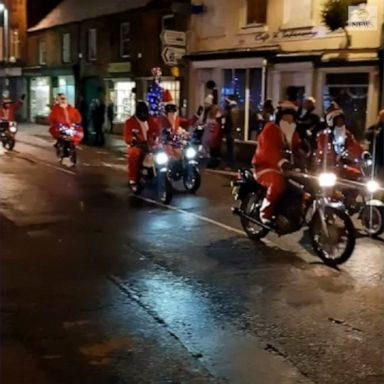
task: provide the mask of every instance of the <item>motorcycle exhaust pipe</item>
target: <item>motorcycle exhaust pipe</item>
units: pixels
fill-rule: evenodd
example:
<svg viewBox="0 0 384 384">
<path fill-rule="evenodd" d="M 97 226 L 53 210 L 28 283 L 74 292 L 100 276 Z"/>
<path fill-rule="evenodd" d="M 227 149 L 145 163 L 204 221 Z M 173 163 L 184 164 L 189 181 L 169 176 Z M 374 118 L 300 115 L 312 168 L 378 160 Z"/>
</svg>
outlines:
<svg viewBox="0 0 384 384">
<path fill-rule="evenodd" d="M 252 217 L 244 213 L 244 211 L 237 207 L 232 207 L 232 213 L 239 217 L 244 218 L 249 221 L 262 227 L 269 230 L 273 230 L 272 229 L 271 227 Z"/>
</svg>

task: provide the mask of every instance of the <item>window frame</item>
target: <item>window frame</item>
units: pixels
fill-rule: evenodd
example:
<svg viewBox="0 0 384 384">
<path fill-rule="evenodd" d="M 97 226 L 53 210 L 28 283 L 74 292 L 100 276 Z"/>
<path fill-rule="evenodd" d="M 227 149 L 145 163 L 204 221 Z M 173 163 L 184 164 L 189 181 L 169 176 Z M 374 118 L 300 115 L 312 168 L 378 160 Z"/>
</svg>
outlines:
<svg viewBox="0 0 384 384">
<path fill-rule="evenodd" d="M 130 48 L 131 36 L 131 22 L 127 21 L 128 22 L 122 22 L 120 25 L 120 57 L 123 58 L 130 58 L 131 56 L 131 51 L 130 53 L 131 47 Z M 127 36 L 124 40 L 123 35 L 124 34 L 123 30 L 127 25 L 129 30 L 128 33 L 128 38 Z M 124 43 L 128 41 L 129 45 L 128 53 L 124 53 Z"/>
<path fill-rule="evenodd" d="M 88 36 L 87 43 L 88 41 L 87 52 L 88 50 L 87 55 L 88 61 L 96 61 L 97 59 L 97 28 L 89 28 L 88 31 Z M 93 52 L 92 51 L 91 47 L 94 43 L 94 47 Z M 94 55 L 92 56 L 90 55 L 94 52 Z"/>
<path fill-rule="evenodd" d="M 250 28 L 259 27 L 263 27 L 267 25 L 268 17 L 268 0 L 262 0 L 265 1 L 265 17 L 264 21 L 260 22 L 254 21 L 256 22 L 249 22 L 248 19 L 249 12 L 248 11 L 250 5 L 250 1 L 255 1 L 253 0 L 244 0 L 246 1 L 245 5 L 245 9 L 244 18 L 243 28 Z"/>
<path fill-rule="evenodd" d="M 71 53 L 71 34 L 70 32 L 66 32 L 62 34 L 61 45 L 61 54 L 62 62 L 65 64 L 71 63 L 72 56 Z M 66 42 L 68 46 L 66 48 Z"/>
<path fill-rule="evenodd" d="M 39 40 L 38 45 L 38 61 L 39 65 L 46 65 L 47 63 L 47 48 L 46 41 L 44 40 Z"/>
<path fill-rule="evenodd" d="M 20 43 L 21 43 L 19 29 L 17 28 L 11 28 L 10 33 L 10 59 L 13 57 L 16 61 L 20 59 L 21 58 Z"/>
</svg>

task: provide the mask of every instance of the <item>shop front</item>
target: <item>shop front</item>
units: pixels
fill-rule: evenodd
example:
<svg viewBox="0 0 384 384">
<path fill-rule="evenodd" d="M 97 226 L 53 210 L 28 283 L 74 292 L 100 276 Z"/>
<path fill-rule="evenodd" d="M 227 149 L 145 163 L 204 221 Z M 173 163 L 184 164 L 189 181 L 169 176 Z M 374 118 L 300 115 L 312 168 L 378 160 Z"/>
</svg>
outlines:
<svg viewBox="0 0 384 384">
<path fill-rule="evenodd" d="M 46 124 L 48 116 L 58 94 L 63 92 L 66 96 L 69 104 L 74 106 L 76 101 L 76 95 L 75 78 L 71 73 L 63 71 L 64 72 L 46 71 L 24 70 L 24 76 L 28 81 L 28 121 Z"/>
<path fill-rule="evenodd" d="M 225 98 L 232 95 L 236 101 L 238 106 L 239 122 L 238 127 L 235 127 L 235 140 L 243 142 L 255 142 L 258 130 L 257 114 L 265 98 L 266 72 L 267 61 L 262 58 L 246 58 L 244 59 L 233 59 L 202 61 L 195 61 L 191 62 L 190 71 L 190 78 L 189 97 L 192 102 L 191 109 L 195 110 L 199 105 L 203 105 L 207 94 L 212 92 L 207 89 L 207 82 L 212 81 L 215 83 L 218 100 L 218 104 L 223 108 Z"/>
</svg>

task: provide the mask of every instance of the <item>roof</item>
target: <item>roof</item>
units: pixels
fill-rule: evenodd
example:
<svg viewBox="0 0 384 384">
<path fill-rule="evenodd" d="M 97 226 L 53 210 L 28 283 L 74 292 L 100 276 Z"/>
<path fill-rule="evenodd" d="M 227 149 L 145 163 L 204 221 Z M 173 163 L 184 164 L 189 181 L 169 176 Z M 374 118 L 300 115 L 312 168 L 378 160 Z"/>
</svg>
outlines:
<svg viewBox="0 0 384 384">
<path fill-rule="evenodd" d="M 106 15 L 124 12 L 133 9 L 144 7 L 149 4 L 152 0 L 64 0 L 43 19 L 39 23 L 28 30 L 31 32 L 50 28 L 61 25 L 100 17 Z"/>
</svg>

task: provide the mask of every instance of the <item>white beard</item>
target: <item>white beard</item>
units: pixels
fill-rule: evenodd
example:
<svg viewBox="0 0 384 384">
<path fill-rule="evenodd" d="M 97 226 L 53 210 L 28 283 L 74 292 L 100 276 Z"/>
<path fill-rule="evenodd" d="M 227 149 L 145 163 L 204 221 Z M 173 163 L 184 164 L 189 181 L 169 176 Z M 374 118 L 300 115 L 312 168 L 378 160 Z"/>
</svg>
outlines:
<svg viewBox="0 0 384 384">
<path fill-rule="evenodd" d="M 296 127 L 296 123 L 291 123 L 291 124 L 283 120 L 281 122 L 280 120 L 279 126 L 283 134 L 287 141 L 290 146 L 292 145 L 292 139 L 295 132 Z"/>
</svg>

